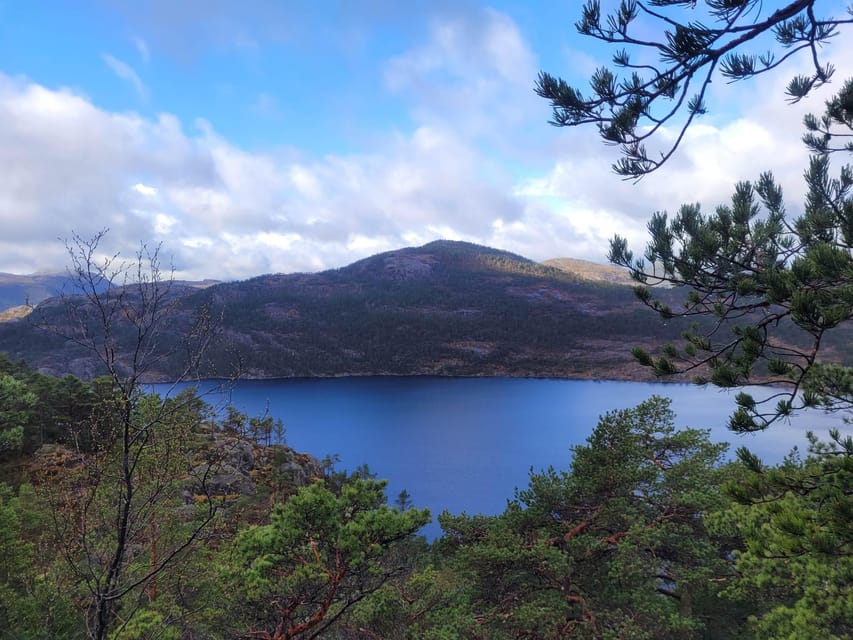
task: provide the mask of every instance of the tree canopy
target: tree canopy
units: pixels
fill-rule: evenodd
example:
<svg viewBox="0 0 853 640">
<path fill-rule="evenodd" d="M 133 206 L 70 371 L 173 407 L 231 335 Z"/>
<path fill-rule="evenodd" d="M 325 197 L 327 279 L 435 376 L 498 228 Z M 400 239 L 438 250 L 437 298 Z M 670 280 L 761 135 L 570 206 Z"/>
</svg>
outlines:
<svg viewBox="0 0 853 640">
<path fill-rule="evenodd" d="M 457 559 L 463 575 L 472 576 L 471 600 L 485 638 L 648 638 L 693 637 L 703 628 L 702 601 L 714 599 L 715 582 L 710 579 L 727 571 L 717 546 L 707 535 L 702 515 L 721 501 L 716 465 L 726 446 L 710 443 L 707 432 L 691 429 L 676 430 L 669 400 L 656 396 L 632 409 L 610 412 L 602 417 L 585 445 L 574 447 L 570 470 L 531 473 L 529 487 L 520 491 L 502 516 L 491 518 L 442 515 L 440 519 L 450 545 L 458 545 Z"/>
<path fill-rule="evenodd" d="M 253 629 L 246 635 L 269 640 L 283 640 L 299 637 L 312 638 L 319 637 L 347 613 L 349 609 L 405 569 L 405 564 L 393 561 L 389 550 L 396 544 L 409 538 L 430 520 L 429 511 L 416 509 L 394 510 L 385 503 L 385 482 L 356 475 L 346 479 L 338 492 L 323 482 L 317 482 L 301 490 L 286 502 L 274 505 L 268 524 L 243 531 L 236 540 L 235 564 L 225 570 L 225 577 L 243 612 L 241 623 Z"/>
<path fill-rule="evenodd" d="M 741 391 L 729 427 L 736 432 L 758 431 L 800 409 L 817 408 L 836 413 L 849 426 L 853 404 L 853 368 L 839 356 L 838 346 L 853 341 L 853 170 L 848 164 L 832 171 L 831 155 L 853 151 L 853 80 L 846 80 L 820 116 L 805 116 L 803 141 L 813 154 L 804 175 L 807 189 L 800 216 L 788 216 L 782 190 L 770 172 L 737 184 L 730 201 L 707 212 L 697 203 L 684 204 L 673 214 L 656 211 L 648 222 L 649 239 L 641 257 L 635 257 L 626 239 L 617 235 L 611 242 L 609 260 L 628 269 L 639 283 L 634 292 L 666 322 L 677 316 L 695 321 L 683 334 L 683 344 L 663 344 L 655 355 L 635 347 L 635 358 L 661 376 L 692 373 L 697 381 L 727 388 L 759 383 L 770 387 L 769 397 L 757 400 L 753 392 Z M 714 26 L 681 17 L 701 3 L 675 0 L 623 1 L 617 11 L 603 18 L 598 1 L 587 2 L 577 27 L 582 34 L 626 47 L 614 55 L 611 68 L 600 68 L 592 77 L 590 96 L 547 73 L 540 74 L 536 92 L 551 101 L 555 126 L 595 124 L 606 142 L 620 145 L 623 156 L 614 167 L 617 174 L 636 179 L 660 168 L 675 152 L 692 122 L 706 111 L 705 98 L 715 76 L 742 81 L 770 71 L 799 53 L 810 54 L 812 73 L 792 78 L 786 93 L 795 102 L 832 77 L 834 69 L 819 49 L 853 18 L 853 6 L 844 17 L 819 18 L 815 1 L 789 2 L 775 11 L 758 1 L 705 1 L 703 5 Z M 853 436 L 838 427 L 825 443 L 809 432 L 807 457 L 794 450 L 779 467 L 768 467 L 744 447 L 737 450 L 741 464 L 730 468 L 725 493 L 733 502 L 703 520 L 713 535 L 733 542 L 727 554 L 734 570 L 720 596 L 750 600 L 749 626 L 759 637 L 850 638 L 851 582 Z M 657 158 L 647 152 L 644 143 L 665 128 L 676 125 L 675 141 Z M 648 19 L 663 26 L 663 35 L 656 39 L 638 35 L 637 23 Z M 754 47 L 771 35 L 776 49 L 756 55 Z M 674 304 L 672 293 L 685 291 L 683 305 Z M 650 51 L 658 56 L 656 63 L 641 57 Z M 639 50 L 639 62 L 630 57 Z"/>
<path fill-rule="evenodd" d="M 819 407 L 827 411 L 848 412 L 853 406 L 853 370 L 838 361 L 837 347 L 850 343 L 853 312 L 853 169 L 846 164 L 834 175 L 829 161 L 833 153 L 853 151 L 853 82 L 850 78 L 826 104 L 824 114 L 805 116 L 803 141 L 814 154 L 804 175 L 808 191 L 799 218 L 789 218 L 782 190 L 770 171 L 736 185 L 730 202 L 707 214 L 698 203 L 683 204 L 676 213 L 654 212 L 648 224 L 650 238 L 641 257 L 636 258 L 626 239 L 617 235 L 611 242 L 609 260 L 628 269 L 639 284 L 636 295 L 666 321 L 676 317 L 696 320 L 683 335 L 684 345 L 663 344 L 656 358 L 640 348 L 633 350 L 638 361 L 661 375 L 692 373 L 697 381 L 730 388 L 751 384 L 773 385 L 776 391 L 759 403 L 750 393 L 740 393 L 730 427 L 737 432 L 756 431 L 801 408 Z M 831 39 L 843 25 L 853 22 L 853 7 L 848 8 L 846 17 L 818 18 L 814 1 L 791 2 L 768 15 L 761 3 L 750 0 L 702 3 L 714 27 L 692 18 L 699 3 L 676 0 L 622 1 L 616 12 L 603 17 L 599 1 L 586 2 L 577 30 L 606 42 L 658 53 L 658 63 L 633 63 L 626 48 L 613 56 L 612 68 L 602 67 L 593 76 L 591 97 L 546 73 L 540 74 L 536 92 L 552 101 L 556 126 L 595 124 L 606 141 L 622 145 L 623 157 L 614 169 L 621 175 L 637 178 L 659 168 L 675 151 L 694 118 L 705 112 L 704 97 L 716 73 L 732 80 L 745 80 L 770 71 L 799 52 L 811 52 L 813 74 L 796 76 L 788 85 L 788 97 L 795 102 L 832 77 L 835 68 L 823 59 L 818 47 Z M 648 157 L 643 142 L 681 116 L 680 132 L 669 150 L 656 159 Z M 650 22 L 663 26 L 663 35 L 655 39 L 634 35 Z M 750 47 L 772 36 L 777 50 L 756 55 Z M 689 289 L 682 306 L 672 304 L 672 287 Z M 698 92 L 689 99 L 690 86 L 699 83 Z M 630 77 L 618 78 L 621 69 Z"/>
<path fill-rule="evenodd" d="M 718 206 L 713 213 L 704 214 L 699 204 L 685 204 L 673 215 L 657 211 L 649 221 L 650 238 L 642 257 L 636 258 L 624 238 L 617 236 L 611 243 L 610 260 L 629 268 L 640 284 L 636 289 L 637 296 L 666 319 L 676 316 L 705 320 L 684 333 L 684 345 L 665 344 L 656 358 L 638 348 L 633 351 L 638 360 L 662 375 L 693 371 L 699 383 L 710 382 L 723 388 L 751 384 L 777 385 L 770 398 L 777 401 L 773 407 L 744 392 L 738 396 L 739 409 L 732 418 L 730 428 L 739 432 L 759 430 L 799 408 L 816 407 L 834 411 L 848 411 L 853 405 L 853 370 L 830 360 L 833 340 L 850 340 L 850 320 L 853 316 L 853 201 L 850 196 L 853 174 L 846 166 L 837 178 L 830 177 L 827 156 L 815 156 L 806 173 L 808 192 L 803 215 L 792 222 L 786 219 L 782 191 L 768 172 L 754 182 L 739 182 L 729 204 Z M 653 286 L 663 283 L 689 289 L 680 309 L 659 301 Z"/>
<path fill-rule="evenodd" d="M 839 28 L 853 22 L 853 7 L 848 7 L 845 16 L 819 14 L 816 0 L 798 0 L 779 5 L 758 0 L 622 0 L 612 13 L 604 13 L 598 0 L 585 2 L 581 19 L 574 25 L 581 34 L 620 47 L 612 56 L 612 67 L 602 66 L 591 77 L 589 91 L 572 86 L 562 79 L 542 70 L 536 83 L 536 93 L 550 102 L 553 109 L 551 123 L 558 127 L 595 124 L 606 143 L 619 145 L 623 156 L 612 166 L 617 174 L 636 179 L 660 168 L 675 152 L 692 122 L 707 111 L 706 101 L 715 78 L 740 82 L 771 71 L 798 55 L 809 56 L 812 71 L 793 77 L 786 88 L 789 101 L 796 102 L 833 78 L 834 66 L 824 58 L 822 47 L 839 33 Z M 675 128 L 674 140 L 659 155 L 648 151 L 645 144 L 664 128 Z M 660 29 L 662 36 L 650 39 L 646 33 Z"/>
</svg>

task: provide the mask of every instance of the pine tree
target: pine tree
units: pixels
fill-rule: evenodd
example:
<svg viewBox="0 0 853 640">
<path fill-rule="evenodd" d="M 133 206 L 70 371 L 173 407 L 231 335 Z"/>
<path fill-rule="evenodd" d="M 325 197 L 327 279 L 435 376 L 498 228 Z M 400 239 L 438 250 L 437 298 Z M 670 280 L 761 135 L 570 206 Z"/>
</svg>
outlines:
<svg viewBox="0 0 853 640">
<path fill-rule="evenodd" d="M 703 601 L 713 600 L 714 578 L 729 573 L 723 552 L 706 532 L 704 515 L 723 504 L 717 465 L 726 445 L 710 443 L 707 432 L 691 429 L 676 430 L 668 400 L 655 397 L 632 409 L 611 412 L 602 417 L 585 445 L 574 447 L 570 470 L 532 473 L 528 488 L 520 491 L 502 515 L 496 517 L 440 516 L 445 533 L 444 545 L 455 548 L 458 576 L 471 576 L 471 624 L 480 630 L 478 637 L 501 638 L 655 638 L 696 637 L 703 629 Z"/>
<path fill-rule="evenodd" d="M 789 99 L 794 103 L 833 78 L 834 66 L 823 59 L 822 47 L 840 32 L 840 27 L 853 23 L 853 7 L 847 7 L 846 15 L 820 16 L 817 0 L 795 0 L 781 5 L 754 0 L 622 0 L 614 11 L 604 15 L 599 0 L 590 0 L 583 5 L 582 18 L 574 25 L 581 34 L 621 47 L 613 54 L 611 67 L 600 67 L 591 77 L 589 94 L 546 72 L 541 72 L 536 84 L 536 93 L 549 101 L 553 109 L 551 124 L 558 126 L 596 125 L 605 143 L 619 145 L 623 156 L 613 167 L 617 175 L 637 179 L 660 168 L 676 152 L 689 126 L 707 111 L 706 98 L 713 86 L 712 80 L 741 81 L 772 71 L 796 55 L 808 56 L 812 63 L 811 73 L 794 77 L 786 88 Z M 675 128 L 675 139 L 660 154 L 648 153 L 645 144 L 666 127 Z M 760 50 L 757 43 L 773 38 L 772 49 Z M 662 29 L 660 38 L 648 38 L 647 32 Z"/>
</svg>

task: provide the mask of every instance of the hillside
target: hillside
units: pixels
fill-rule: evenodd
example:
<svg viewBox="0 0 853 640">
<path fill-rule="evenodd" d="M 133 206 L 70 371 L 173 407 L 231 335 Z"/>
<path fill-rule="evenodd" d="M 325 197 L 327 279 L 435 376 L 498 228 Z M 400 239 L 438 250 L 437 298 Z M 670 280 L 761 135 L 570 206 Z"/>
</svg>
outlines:
<svg viewBox="0 0 853 640">
<path fill-rule="evenodd" d="M 595 282 L 605 282 L 624 285 L 635 285 L 636 283 L 631 277 L 628 271 L 624 268 L 611 265 L 605 265 L 585 260 L 570 258 L 558 258 L 545 261 L 541 264 L 559 269 L 583 279 Z"/>
<path fill-rule="evenodd" d="M 49 298 L 63 294 L 76 293 L 73 282 L 68 274 L 43 274 L 21 275 L 0 273 L 0 322 L 21 317 L 27 313 L 23 308 L 28 305 L 35 305 Z M 201 281 L 176 281 L 176 283 L 188 286 L 202 288 L 218 283 L 215 279 Z"/>
<path fill-rule="evenodd" d="M 7 308 L 0 312 L 0 322 L 4 322 L 8 321 L 17 320 L 25 317 L 32 311 L 32 307 L 28 305 L 20 305 Z"/>
<path fill-rule="evenodd" d="M 637 302 L 627 286 L 590 281 L 566 271 L 499 250 L 458 242 L 441 241 L 372 256 L 343 268 L 315 274 L 271 274 L 236 283 L 222 283 L 202 289 L 186 286 L 174 287 L 180 306 L 161 337 L 162 345 L 175 344 L 190 327 L 195 309 L 205 306 L 222 319 L 219 338 L 209 352 L 208 376 L 228 376 L 238 361 L 246 378 L 360 375 L 488 375 L 648 379 L 648 373 L 634 364 L 628 350 L 634 345 L 649 345 L 679 336 L 679 323 L 662 324 L 656 315 Z M 36 330 L 29 318 L 0 325 L 0 350 L 45 372 L 90 377 L 99 373 L 97 361 L 89 354 L 52 335 Z M 58 324 L 64 322 L 58 300 L 47 300 L 32 316 Z M 164 363 L 153 377 L 168 380 L 178 369 L 178 362 Z"/>
<path fill-rule="evenodd" d="M 52 296 L 60 295 L 68 278 L 65 274 L 49 274 L 17 275 L 5 273 L 0 273 L 0 313 L 10 308 L 30 304 L 36 304 Z"/>
</svg>

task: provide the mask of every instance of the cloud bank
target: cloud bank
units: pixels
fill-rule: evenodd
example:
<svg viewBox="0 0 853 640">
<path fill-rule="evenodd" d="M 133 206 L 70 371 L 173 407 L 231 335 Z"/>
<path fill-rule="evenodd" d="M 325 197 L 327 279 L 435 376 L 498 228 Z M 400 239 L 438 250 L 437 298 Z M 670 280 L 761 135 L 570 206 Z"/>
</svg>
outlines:
<svg viewBox="0 0 853 640">
<path fill-rule="evenodd" d="M 321 155 L 297 148 L 247 149 L 225 138 L 203 115 L 191 123 L 166 112 L 153 117 L 104 110 L 76 89 L 46 87 L 31 79 L 0 75 L 0 225 L 0 271 L 23 273 L 61 270 L 66 263 L 61 238 L 76 232 L 85 236 L 109 226 L 107 250 L 131 256 L 141 241 L 162 242 L 164 255 L 171 255 L 178 277 L 238 279 L 268 272 L 312 271 L 340 266 L 375 252 L 442 238 L 461 239 L 503 248 L 537 259 L 570 256 L 603 261 L 613 233 L 627 235 L 640 249 L 646 220 L 654 210 L 675 210 L 681 202 L 703 202 L 708 210 L 729 198 L 733 184 L 771 168 L 783 183 L 794 214 L 803 189 L 801 177 L 808 155 L 799 140 L 802 113 L 820 110 L 829 92 L 796 108 L 784 104 L 782 89 L 793 68 L 749 85 L 762 99 L 746 105 L 738 116 L 724 121 L 710 118 L 691 129 L 678 155 L 661 170 L 633 186 L 609 172 L 616 150 L 603 146 L 593 130 L 558 130 L 547 127 L 548 107 L 530 89 L 540 62 L 534 48 L 511 18 L 497 11 L 479 9 L 433 19 L 425 33 L 406 50 L 387 59 L 380 71 L 387 94 L 376 98 L 403 102 L 409 121 L 372 132 L 370 144 L 355 153 Z M 148 88 L 129 65 L 106 54 L 102 60 L 144 99 Z M 145 40 L 134 40 L 144 62 L 151 56 Z"/>
</svg>

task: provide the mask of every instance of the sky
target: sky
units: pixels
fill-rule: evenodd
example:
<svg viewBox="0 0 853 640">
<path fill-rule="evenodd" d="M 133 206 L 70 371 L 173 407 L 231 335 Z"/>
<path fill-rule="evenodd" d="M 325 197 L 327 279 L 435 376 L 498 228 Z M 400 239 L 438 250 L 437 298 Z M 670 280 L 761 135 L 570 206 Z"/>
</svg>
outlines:
<svg viewBox="0 0 853 640">
<path fill-rule="evenodd" d="M 62 272 L 69 261 L 63 240 L 109 229 L 100 249 L 132 259 L 142 243 L 157 246 L 177 278 L 235 280 L 265 273 L 321 270 L 343 266 L 371 254 L 441 239 L 463 240 L 509 250 L 535 260 L 571 256 L 605 263 L 609 239 L 617 232 L 641 252 L 650 214 L 699 201 L 707 211 L 729 199 L 734 183 L 771 169 L 785 188 L 789 212 L 798 213 L 807 153 L 800 140 L 802 114 L 821 111 L 832 84 L 796 106 L 785 103 L 784 84 L 809 61 L 801 58 L 748 84 L 713 83 L 708 112 L 688 133 L 680 151 L 664 168 L 635 184 L 615 176 L 609 167 L 619 155 L 590 128 L 558 129 L 549 125 L 550 106 L 532 91 L 540 68 L 584 87 L 595 67 L 607 63 L 614 50 L 574 32 L 581 6 L 578 2 L 339 0 L 145 0 L 0 0 L 0 273 Z M 824 52 L 837 68 L 835 85 L 852 73 L 853 47 L 843 33 Z M 818 2 L 825 15 L 841 15 L 846 3 Z M 763 2 L 765 14 L 778 3 Z"/>
</svg>

